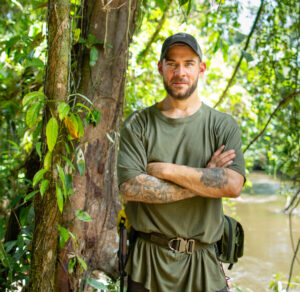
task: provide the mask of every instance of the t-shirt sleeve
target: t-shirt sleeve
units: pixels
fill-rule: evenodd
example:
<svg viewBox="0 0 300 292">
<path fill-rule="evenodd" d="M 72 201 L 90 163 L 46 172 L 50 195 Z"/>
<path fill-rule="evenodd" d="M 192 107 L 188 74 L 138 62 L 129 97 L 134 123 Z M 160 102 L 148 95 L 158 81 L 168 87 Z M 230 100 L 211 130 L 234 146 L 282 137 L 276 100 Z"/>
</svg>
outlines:
<svg viewBox="0 0 300 292">
<path fill-rule="evenodd" d="M 119 185 L 133 177 L 146 173 L 147 161 L 146 153 L 143 142 L 143 128 L 142 123 L 140 123 L 135 115 L 139 115 L 137 113 L 129 117 L 125 122 L 122 128 L 121 133 L 119 149 L 117 165 L 118 185 Z"/>
<path fill-rule="evenodd" d="M 241 132 L 239 127 L 236 121 L 230 116 L 228 116 L 228 118 L 223 122 L 219 128 L 219 148 L 221 145 L 225 145 L 225 147 L 224 151 L 231 150 L 229 149 L 234 149 L 235 151 L 236 156 L 232 164 L 227 167 L 229 168 L 236 171 L 242 175 L 246 181 L 245 170 L 245 163 L 244 156 L 242 151 L 242 147 Z"/>
</svg>

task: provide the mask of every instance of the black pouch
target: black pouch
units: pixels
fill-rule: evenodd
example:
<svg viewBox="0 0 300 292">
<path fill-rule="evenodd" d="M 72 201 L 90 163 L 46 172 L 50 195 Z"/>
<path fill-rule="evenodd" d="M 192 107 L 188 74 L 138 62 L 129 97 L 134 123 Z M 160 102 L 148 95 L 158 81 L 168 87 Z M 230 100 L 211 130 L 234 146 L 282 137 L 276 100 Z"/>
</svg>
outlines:
<svg viewBox="0 0 300 292">
<path fill-rule="evenodd" d="M 243 256 L 244 244 L 244 233 L 243 229 L 241 225 L 238 221 L 231 217 L 225 215 L 224 230 L 222 237 L 217 243 L 218 257 L 221 262 L 230 264 L 228 268 L 229 270 L 232 268 L 233 264 L 237 262 L 239 258 Z"/>
</svg>

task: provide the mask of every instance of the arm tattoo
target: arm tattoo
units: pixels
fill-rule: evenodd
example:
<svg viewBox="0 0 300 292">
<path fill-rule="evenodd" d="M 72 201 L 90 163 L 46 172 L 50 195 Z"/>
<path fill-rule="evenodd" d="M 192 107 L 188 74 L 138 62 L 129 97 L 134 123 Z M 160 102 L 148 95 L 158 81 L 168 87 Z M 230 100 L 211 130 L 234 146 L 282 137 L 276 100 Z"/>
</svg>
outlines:
<svg viewBox="0 0 300 292">
<path fill-rule="evenodd" d="M 120 185 L 120 190 L 125 200 L 135 201 L 139 201 L 147 203 L 166 203 L 173 202 L 197 196 L 198 195 L 175 184 L 157 178 L 149 175 L 142 174 L 136 177 L 130 179 L 124 183 Z"/>
<path fill-rule="evenodd" d="M 228 181 L 228 177 L 227 176 L 224 168 L 208 168 L 204 170 L 203 169 L 202 174 L 200 180 L 205 186 L 215 188 L 223 188 L 227 185 Z"/>
</svg>

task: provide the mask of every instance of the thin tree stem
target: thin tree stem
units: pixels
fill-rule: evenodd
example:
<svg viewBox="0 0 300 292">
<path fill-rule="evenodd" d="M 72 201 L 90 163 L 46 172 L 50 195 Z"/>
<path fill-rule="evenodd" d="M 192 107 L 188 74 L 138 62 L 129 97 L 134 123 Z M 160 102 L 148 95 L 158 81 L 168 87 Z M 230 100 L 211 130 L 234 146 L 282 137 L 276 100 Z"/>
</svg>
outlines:
<svg viewBox="0 0 300 292">
<path fill-rule="evenodd" d="M 290 95 L 286 98 L 281 101 L 276 108 L 272 113 L 269 118 L 263 129 L 262 129 L 260 133 L 258 133 L 246 147 L 243 151 L 245 153 L 249 148 L 264 132 L 272 119 L 280 108 L 283 106 L 298 95 L 300 94 L 300 91 L 298 91 Z"/>
<path fill-rule="evenodd" d="M 248 36 L 244 47 L 240 56 L 239 60 L 231 77 L 225 89 L 217 102 L 214 106 L 214 108 L 215 108 L 221 104 L 225 98 L 229 89 L 232 85 L 239 69 L 244 56 L 244 53 L 247 49 L 249 45 L 250 41 L 251 38 L 253 34 L 259 19 L 263 10 L 264 0 L 261 0 L 261 3 L 254 22 L 252 26 L 251 30 Z"/>
</svg>

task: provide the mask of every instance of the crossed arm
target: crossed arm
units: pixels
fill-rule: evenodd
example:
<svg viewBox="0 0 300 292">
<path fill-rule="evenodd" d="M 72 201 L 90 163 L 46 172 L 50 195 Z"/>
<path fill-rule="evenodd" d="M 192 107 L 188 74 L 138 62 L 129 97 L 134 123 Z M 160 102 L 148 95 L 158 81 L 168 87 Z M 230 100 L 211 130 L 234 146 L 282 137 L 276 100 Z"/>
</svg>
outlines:
<svg viewBox="0 0 300 292">
<path fill-rule="evenodd" d="M 147 167 L 147 174 L 142 174 L 128 180 L 120 185 L 120 189 L 122 196 L 125 201 L 138 201 L 148 203 L 168 203 L 198 196 L 215 198 L 228 197 L 239 197 L 244 181 L 243 176 L 237 172 L 225 167 L 231 164 L 235 156 L 234 150 L 229 150 L 223 153 L 225 146 L 221 146 L 213 155 L 206 168 L 194 168 L 182 165 L 160 162 L 150 163 Z"/>
</svg>

